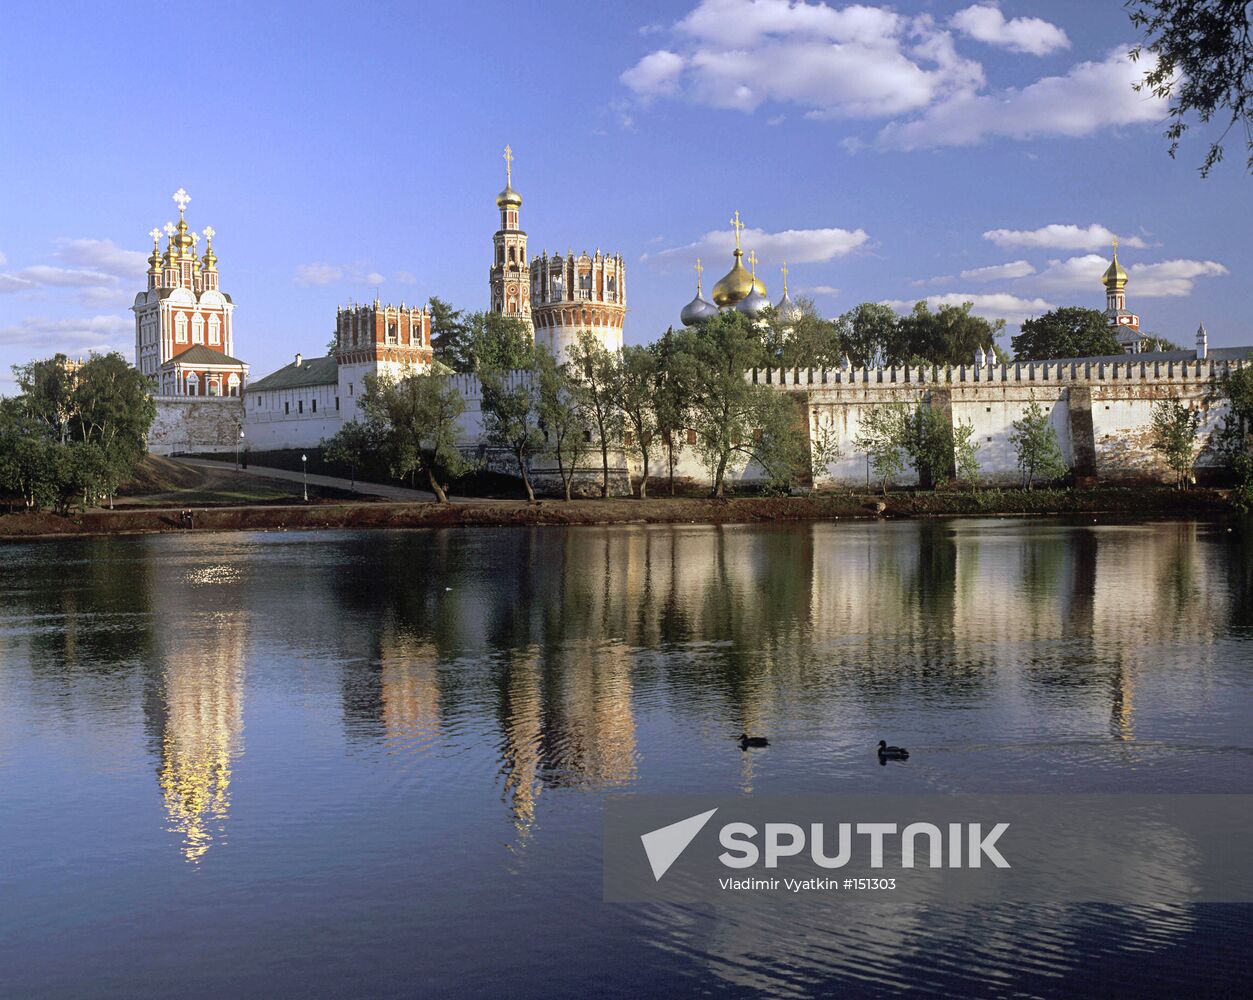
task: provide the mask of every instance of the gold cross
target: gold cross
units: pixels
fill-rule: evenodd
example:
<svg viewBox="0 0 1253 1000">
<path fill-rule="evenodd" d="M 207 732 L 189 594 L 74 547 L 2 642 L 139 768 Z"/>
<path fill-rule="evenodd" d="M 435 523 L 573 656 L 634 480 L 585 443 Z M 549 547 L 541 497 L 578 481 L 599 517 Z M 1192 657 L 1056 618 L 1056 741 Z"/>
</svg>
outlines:
<svg viewBox="0 0 1253 1000">
<path fill-rule="evenodd" d="M 507 172 L 507 186 L 511 186 L 511 164 L 514 157 L 510 145 L 505 146 L 503 156 L 506 162 Z"/>
<path fill-rule="evenodd" d="M 698 296 L 701 291 L 701 277 L 704 269 L 701 262 L 701 260 L 698 256 L 694 268 L 697 274 L 697 284 Z"/>
<path fill-rule="evenodd" d="M 781 271 L 783 278 L 783 287 L 785 294 L 787 290 L 787 278 L 789 271 L 786 260 L 781 267 Z"/>
<path fill-rule="evenodd" d="M 1118 241 L 1116 236 L 1114 236 L 1112 242 L 1112 246 L 1113 252 L 1116 256 L 1118 245 Z"/>
<path fill-rule="evenodd" d="M 161 234 L 161 230 L 154 227 L 154 229 L 150 231 L 149 235 L 153 238 L 154 242 L 154 247 L 158 245 Z"/>
<path fill-rule="evenodd" d="M 750 251 L 748 255 L 748 260 L 752 269 L 752 274 L 755 280 L 755 268 L 758 260 L 755 251 Z"/>
<path fill-rule="evenodd" d="M 734 217 L 730 224 L 735 228 L 736 249 L 740 250 L 740 231 L 745 227 L 745 223 L 741 221 L 738 209 L 734 212 Z"/>
</svg>

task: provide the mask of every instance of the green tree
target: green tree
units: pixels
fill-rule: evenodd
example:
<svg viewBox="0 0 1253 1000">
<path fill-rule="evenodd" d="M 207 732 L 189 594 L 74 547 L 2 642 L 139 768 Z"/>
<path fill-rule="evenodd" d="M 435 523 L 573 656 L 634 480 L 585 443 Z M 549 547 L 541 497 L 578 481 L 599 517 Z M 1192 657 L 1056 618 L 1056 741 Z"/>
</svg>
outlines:
<svg viewBox="0 0 1253 1000">
<path fill-rule="evenodd" d="M 432 296 L 429 302 L 431 317 L 431 344 L 435 358 L 456 372 L 470 372 L 473 368 L 473 353 L 471 349 L 470 326 L 464 318 L 462 310 L 456 310 L 447 302 L 436 296 Z"/>
<path fill-rule="evenodd" d="M 357 471 L 379 448 L 379 442 L 376 434 L 369 424 L 354 419 L 345 423 L 333 436 L 320 442 L 324 457 L 328 461 L 348 466 L 350 470 L 351 484 L 354 491 Z M 369 384 L 367 382 L 365 399 L 369 399 Z"/>
<path fill-rule="evenodd" d="M 1011 345 L 1016 360 L 1025 361 L 1107 356 L 1121 354 L 1123 350 L 1103 313 L 1096 310 L 1078 307 L 1062 307 L 1023 321 L 1020 334 L 1012 338 Z"/>
<path fill-rule="evenodd" d="M 12 369 L 20 392 L 24 407 L 29 414 L 43 421 L 52 428 L 61 444 L 65 444 L 70 440 L 72 420 L 77 406 L 74 396 L 76 380 L 75 370 L 65 354 L 58 353 L 51 358 L 32 361 L 24 365 L 14 365 Z"/>
<path fill-rule="evenodd" d="M 478 373 L 482 388 L 481 404 L 484 436 L 489 444 L 507 450 L 514 458 L 529 501 L 535 501 L 535 494 L 529 475 L 529 465 L 533 457 L 543 451 L 546 446 L 540 426 L 540 384 L 534 350 L 528 347 L 524 357 L 525 364 L 514 364 L 509 367 L 480 367 Z"/>
<path fill-rule="evenodd" d="M 724 312 L 698 327 L 687 329 L 674 337 L 674 368 L 696 438 L 696 450 L 710 472 L 713 496 L 725 497 L 728 470 L 755 460 L 770 480 L 778 483 L 793 480 L 808 445 L 807 425 L 798 421 L 794 403 L 784 394 L 763 385 L 755 385 L 746 377 L 751 368 L 762 367 L 767 355 L 761 337 L 748 318 L 737 312 Z"/>
<path fill-rule="evenodd" d="M 412 374 L 399 379 L 385 373 L 378 375 L 367 375 L 361 404 L 372 434 L 386 442 L 393 473 L 399 477 L 425 475 L 430 488 L 441 504 L 449 500 L 438 478 L 445 474 L 457 474 L 463 468 L 463 459 L 456 443 L 457 422 L 465 409 L 465 401 L 449 377 L 433 373 Z"/>
<path fill-rule="evenodd" d="M 1200 410 L 1187 407 L 1175 398 L 1166 398 L 1155 402 L 1152 413 L 1152 446 L 1160 453 L 1175 476 L 1175 488 L 1186 488 L 1196 454 L 1196 436 L 1200 421 Z"/>
<path fill-rule="evenodd" d="M 883 496 L 887 495 L 889 483 L 898 477 L 904 470 L 906 458 L 906 445 L 910 437 L 909 425 L 911 418 L 910 408 L 903 402 L 881 405 L 866 405 L 862 408 L 860 426 L 854 441 L 856 448 L 866 454 L 875 476 L 879 479 Z"/>
<path fill-rule="evenodd" d="M 1155 57 L 1152 66 L 1135 88 L 1169 100 L 1168 115 L 1171 121 L 1164 134 L 1170 141 L 1169 154 L 1173 159 L 1193 114 L 1204 124 L 1226 117 L 1226 124 L 1218 138 L 1212 142 L 1199 171 L 1206 178 L 1213 166 L 1222 160 L 1226 136 L 1238 123 L 1244 130 L 1248 151 L 1247 170 L 1253 170 L 1253 53 L 1248 0 L 1125 0 L 1133 26 L 1143 31 L 1144 40 L 1130 51 L 1133 61 L 1141 58 L 1145 49 Z"/>
<path fill-rule="evenodd" d="M 536 350 L 536 366 L 539 383 L 539 424 L 545 440 L 546 452 L 556 459 L 562 484 L 564 500 L 572 500 L 572 480 L 580 462 L 590 448 L 591 424 L 582 401 L 571 380 L 566 366 L 558 363 L 550 351 L 539 346 Z"/>
<path fill-rule="evenodd" d="M 917 472 L 920 485 L 933 487 L 950 476 L 954 462 L 954 437 L 951 425 L 942 412 L 920 402 L 908 416 L 904 424 L 904 447 L 911 464 Z"/>
<path fill-rule="evenodd" d="M 641 499 L 647 497 L 647 487 L 650 474 L 650 458 L 656 446 L 658 428 L 655 403 L 658 389 L 658 355 L 648 347 L 628 345 L 622 351 L 619 376 L 616 382 L 616 404 L 630 431 L 631 437 L 629 445 L 641 459 L 641 476 L 638 494 Z"/>
<path fill-rule="evenodd" d="M 464 356 L 460 363 L 463 367 L 450 366 L 459 371 L 480 371 L 487 368 L 502 371 L 529 369 L 533 363 L 533 337 L 527 325 L 520 319 L 491 312 L 477 312 L 467 316 L 464 321 L 466 326 Z"/>
<path fill-rule="evenodd" d="M 20 398 L 0 398 L 0 490 L 20 494 L 26 509 L 36 510 L 55 502 L 55 479 L 54 470 L 55 452 L 62 447 L 57 441 L 51 428 L 45 421 L 29 415 Z"/>
<path fill-rule="evenodd" d="M 678 457 L 685 446 L 687 430 L 690 425 L 689 404 L 681 371 L 680 356 L 677 350 L 674 331 L 669 328 L 662 338 L 648 348 L 654 353 L 657 374 L 654 413 L 659 437 L 665 450 L 668 475 L 669 495 L 675 495 L 675 469 Z"/>
<path fill-rule="evenodd" d="M 763 335 L 770 364 L 786 368 L 817 369 L 838 367 L 842 361 L 844 349 L 841 324 L 837 321 L 827 320 L 819 316 L 812 300 L 799 296 L 793 304 L 798 315 L 782 316 L 772 309 L 767 311 L 764 318 L 765 329 Z"/>
<path fill-rule="evenodd" d="M 952 430 L 954 462 L 957 479 L 968 484 L 974 489 L 978 489 L 980 473 L 978 457 L 979 446 L 974 434 L 975 429 L 972 421 L 959 420 Z"/>
<path fill-rule="evenodd" d="M 898 329 L 902 318 L 889 306 L 877 303 L 862 303 L 840 317 L 837 322 L 845 353 L 855 368 L 880 367 L 888 363 L 889 352 L 894 349 L 899 339 Z"/>
<path fill-rule="evenodd" d="M 617 407 L 622 366 L 622 359 L 619 352 L 608 350 L 591 331 L 582 331 L 569 350 L 569 372 L 591 421 L 595 439 L 602 457 L 602 497 L 609 497 L 609 452 L 621 439 L 621 415 Z"/>
<path fill-rule="evenodd" d="M 1224 424 L 1215 437 L 1219 452 L 1225 457 L 1236 478 L 1236 487 L 1232 496 L 1233 503 L 1239 508 L 1247 511 L 1253 508 L 1253 367 L 1246 366 L 1235 370 L 1228 370 L 1217 382 L 1210 394 L 1211 402 L 1217 402 L 1225 406 Z"/>
<path fill-rule="evenodd" d="M 943 304 L 933 313 L 925 300 L 916 303 L 910 314 L 901 318 L 894 339 L 888 350 L 887 364 L 920 364 L 953 365 L 968 364 L 973 361 L 979 348 L 996 353 L 995 339 L 1006 326 L 1003 318 L 993 322 L 971 314 L 973 302 L 965 302 L 960 305 Z"/>
<path fill-rule="evenodd" d="M 1025 409 L 1022 417 L 1012 423 L 1010 438 L 1016 453 L 1023 484 L 1030 491 L 1037 479 L 1049 481 L 1061 478 L 1067 470 L 1056 433 L 1052 426 L 1048 415 L 1043 410 L 1039 403 L 1033 400 Z"/>
</svg>

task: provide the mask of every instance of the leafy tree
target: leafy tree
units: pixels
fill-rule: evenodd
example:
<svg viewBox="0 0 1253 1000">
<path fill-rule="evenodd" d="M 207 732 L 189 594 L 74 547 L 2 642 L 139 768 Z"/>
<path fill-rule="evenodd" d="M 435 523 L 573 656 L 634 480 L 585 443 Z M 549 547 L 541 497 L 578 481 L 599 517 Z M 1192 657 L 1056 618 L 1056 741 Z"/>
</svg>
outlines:
<svg viewBox="0 0 1253 1000">
<path fill-rule="evenodd" d="M 951 424 L 939 410 L 920 402 L 908 416 L 904 424 L 904 447 L 911 464 L 918 473 L 920 484 L 929 484 L 933 487 L 940 481 L 949 477 L 954 463 L 954 439 Z"/>
<path fill-rule="evenodd" d="M 1186 407 L 1178 399 L 1169 398 L 1156 401 L 1152 414 L 1152 444 L 1155 450 L 1159 451 L 1174 474 L 1176 488 L 1186 488 L 1196 452 L 1196 437 L 1201 415 L 1199 410 Z"/>
<path fill-rule="evenodd" d="M 547 453 L 556 459 L 566 501 L 572 500 L 572 480 L 580 461 L 590 447 L 591 425 L 582 401 L 570 379 L 567 367 L 559 364 L 548 349 L 539 346 L 536 350 L 536 365 L 539 382 L 539 424 L 545 439 Z"/>
<path fill-rule="evenodd" d="M 456 372 L 470 372 L 473 367 L 473 354 L 471 348 L 470 325 L 463 317 L 463 311 L 454 309 L 451 305 L 438 297 L 432 296 L 429 302 L 431 317 L 431 344 L 435 358 Z"/>
<path fill-rule="evenodd" d="M 591 331 L 581 331 L 576 342 L 569 350 L 569 372 L 591 421 L 595 438 L 602 457 L 602 497 L 609 497 L 609 451 L 621 438 L 621 421 L 617 406 L 622 363 L 621 354 L 607 349 Z"/>
<path fill-rule="evenodd" d="M 449 366 L 459 371 L 479 371 L 483 369 L 494 369 L 500 371 L 528 369 L 533 365 L 533 337 L 527 325 L 520 319 L 491 312 L 476 312 L 465 318 L 466 327 L 464 357 L 459 362 L 463 367 Z"/>
<path fill-rule="evenodd" d="M 1149 333 L 1144 335 L 1143 342 L 1143 349 L 1146 351 L 1178 351 L 1184 349 L 1181 345 L 1165 337 L 1155 334 Z"/>
<path fill-rule="evenodd" d="M 1025 361 L 1107 356 L 1120 354 L 1123 350 L 1103 313 L 1097 310 L 1078 307 L 1062 307 L 1023 321 L 1020 334 L 1012 338 L 1011 345 L 1016 360 Z"/>
<path fill-rule="evenodd" d="M 1187 118 L 1194 113 L 1204 125 L 1227 116 L 1225 129 L 1211 145 L 1200 168 L 1201 177 L 1207 177 L 1214 165 L 1223 159 L 1225 137 L 1238 123 L 1244 130 L 1248 152 L 1247 169 L 1253 171 L 1253 41 L 1251 37 L 1248 0 L 1125 0 L 1133 26 L 1143 31 L 1144 40 L 1130 51 L 1133 60 L 1139 60 L 1146 48 L 1156 61 L 1134 88 L 1170 100 L 1168 114 L 1172 122 L 1163 134 L 1170 140 L 1169 155 L 1173 158 L 1189 125 Z"/>
<path fill-rule="evenodd" d="M 630 429 L 634 449 L 641 459 L 641 477 L 638 496 L 642 499 L 647 496 L 647 488 L 650 472 L 650 457 L 656 446 L 658 425 L 655 406 L 658 384 L 658 355 L 647 347 L 630 345 L 623 348 L 619 376 L 616 383 L 616 404 Z"/>
<path fill-rule="evenodd" d="M 890 306 L 876 303 L 862 303 L 840 317 L 837 322 L 845 353 L 855 367 L 878 367 L 888 363 L 889 353 L 897 343 L 900 318 Z"/>
<path fill-rule="evenodd" d="M 540 380 L 537 376 L 536 352 L 528 346 L 524 358 L 525 364 L 514 364 L 507 367 L 480 367 L 478 372 L 482 387 L 482 411 L 484 436 L 491 445 L 508 450 L 514 458 L 529 500 L 535 501 L 535 494 L 529 476 L 529 464 L 532 458 L 544 450 L 545 443 L 540 425 L 541 409 Z"/>
<path fill-rule="evenodd" d="M 379 449 L 377 435 L 368 423 L 364 423 L 354 419 L 345 423 L 333 436 L 320 442 L 327 461 L 349 466 L 352 487 L 355 492 L 355 478 L 357 470 Z M 365 400 L 369 398 L 369 384 L 367 383 Z"/>
<path fill-rule="evenodd" d="M 74 393 L 76 377 L 67 355 L 59 353 L 52 358 L 33 361 L 23 365 L 14 365 L 12 369 L 26 410 L 30 414 L 48 424 L 55 432 L 60 443 L 65 444 L 70 440 L 71 424 L 76 408 Z"/>
<path fill-rule="evenodd" d="M 1244 510 L 1253 509 L 1253 367 L 1242 367 L 1236 370 L 1226 372 L 1218 381 L 1210 397 L 1226 405 L 1224 424 L 1217 436 L 1218 449 L 1226 458 L 1236 477 L 1236 487 L 1232 499 L 1236 506 Z"/>
<path fill-rule="evenodd" d="M 767 386 L 753 384 L 745 375 L 753 368 L 762 366 L 766 356 L 761 336 L 745 315 L 729 311 L 675 336 L 673 365 L 697 440 L 696 448 L 711 475 L 713 496 L 725 497 L 727 472 L 735 465 L 755 460 L 775 483 L 794 478 L 797 465 L 807 446 L 807 428 L 798 422 L 794 402 Z"/>
<path fill-rule="evenodd" d="M 860 426 L 854 441 L 856 447 L 867 455 L 874 474 L 880 481 L 882 493 L 886 497 L 889 483 L 904 471 L 911 413 L 909 406 L 901 402 L 883 405 L 867 405 L 862 410 Z"/>
<path fill-rule="evenodd" d="M 933 313 L 925 300 L 916 303 L 911 313 L 901 318 L 888 352 L 887 364 L 921 364 L 956 365 L 972 363 L 979 348 L 996 352 L 995 339 L 1006 326 L 1003 318 L 992 322 L 971 314 L 972 302 L 965 302 L 960 305 L 942 305 Z"/>
<path fill-rule="evenodd" d="M 772 309 L 767 311 L 764 318 L 765 328 L 763 333 L 770 364 L 786 368 L 817 369 L 838 367 L 842 361 L 844 348 L 841 324 L 820 317 L 811 299 L 798 297 L 794 304 L 799 316 L 784 317 Z"/>
<path fill-rule="evenodd" d="M 670 496 L 675 495 L 675 470 L 677 459 L 685 445 L 686 433 L 690 424 L 689 405 L 672 328 L 649 348 L 654 354 L 657 375 L 654 402 L 654 413 L 658 434 L 665 448 Z"/>
<path fill-rule="evenodd" d="M 960 420 L 952 430 L 954 461 L 957 479 L 970 485 L 977 491 L 980 474 L 978 457 L 979 445 L 974 435 L 975 428 L 972 421 Z"/>
<path fill-rule="evenodd" d="M 61 447 L 57 442 L 52 430 L 46 422 L 30 415 L 19 398 L 0 398 L 0 489 L 20 494 L 27 509 L 36 510 L 52 503 L 55 498 L 53 488 L 55 451 Z"/>
<path fill-rule="evenodd" d="M 438 477 L 445 473 L 457 474 L 464 465 L 455 438 L 458 419 L 465 410 L 465 400 L 447 376 L 431 373 L 412 374 L 399 379 L 385 373 L 366 376 L 362 407 L 374 434 L 386 441 L 393 472 L 398 478 L 423 473 L 439 502 L 446 503 L 448 499 Z"/>
<path fill-rule="evenodd" d="M 1056 433 L 1039 403 L 1033 400 L 1025 409 L 1023 416 L 1012 423 L 1010 439 L 1016 453 L 1023 484 L 1030 491 L 1036 480 L 1054 480 L 1064 475 L 1067 470 Z"/>
</svg>

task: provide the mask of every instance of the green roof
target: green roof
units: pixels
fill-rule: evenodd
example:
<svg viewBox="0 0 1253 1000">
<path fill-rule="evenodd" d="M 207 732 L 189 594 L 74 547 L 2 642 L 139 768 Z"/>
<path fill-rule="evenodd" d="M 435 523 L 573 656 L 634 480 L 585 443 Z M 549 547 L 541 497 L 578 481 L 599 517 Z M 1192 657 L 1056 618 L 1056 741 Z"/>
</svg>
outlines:
<svg viewBox="0 0 1253 1000">
<path fill-rule="evenodd" d="M 165 364 L 173 362 L 185 364 L 222 365 L 243 366 L 245 362 L 203 345 L 196 345 L 168 360 Z"/>
<path fill-rule="evenodd" d="M 258 380 L 253 381 L 246 387 L 246 392 L 279 389 L 289 389 L 338 383 L 338 366 L 334 357 L 326 357 L 304 359 L 298 367 L 294 362 Z"/>
</svg>

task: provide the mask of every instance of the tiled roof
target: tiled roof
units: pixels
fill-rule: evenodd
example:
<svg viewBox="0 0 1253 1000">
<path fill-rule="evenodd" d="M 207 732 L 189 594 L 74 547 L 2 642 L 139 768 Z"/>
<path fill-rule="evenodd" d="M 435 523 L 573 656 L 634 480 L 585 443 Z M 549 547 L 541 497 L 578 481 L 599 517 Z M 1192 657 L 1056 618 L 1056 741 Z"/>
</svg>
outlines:
<svg viewBox="0 0 1253 1000">
<path fill-rule="evenodd" d="M 239 366 L 244 366 L 245 362 L 227 355 L 220 351 L 214 350 L 203 345 L 196 345 L 166 361 L 166 365 L 173 363 Z"/>
<path fill-rule="evenodd" d="M 298 367 L 294 362 L 260 379 L 252 381 L 247 387 L 246 392 L 276 389 L 287 389 L 338 383 L 338 366 L 334 357 L 327 357 L 304 359 Z"/>
</svg>

